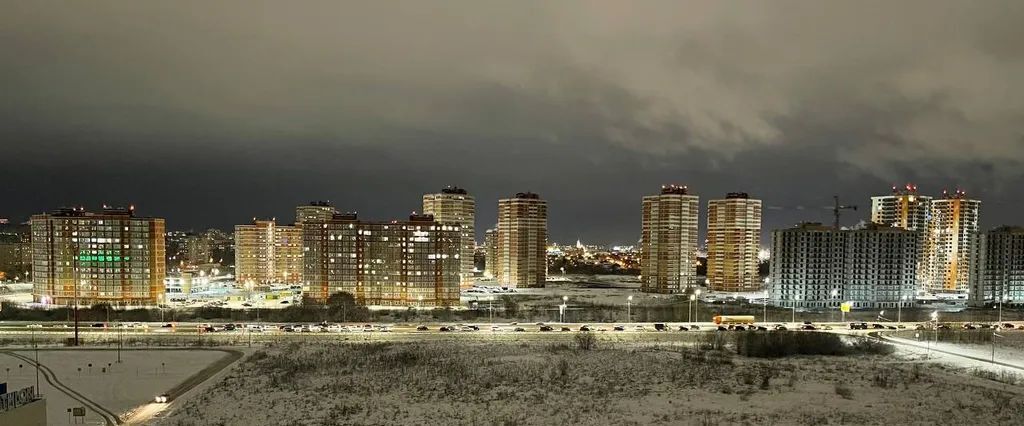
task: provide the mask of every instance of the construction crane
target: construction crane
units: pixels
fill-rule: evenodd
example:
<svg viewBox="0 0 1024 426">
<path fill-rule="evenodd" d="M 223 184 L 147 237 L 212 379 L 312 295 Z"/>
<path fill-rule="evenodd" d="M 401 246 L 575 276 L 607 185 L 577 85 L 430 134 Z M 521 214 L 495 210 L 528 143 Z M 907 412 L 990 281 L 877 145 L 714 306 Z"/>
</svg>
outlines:
<svg viewBox="0 0 1024 426">
<path fill-rule="evenodd" d="M 833 209 L 834 217 L 834 226 L 836 230 L 840 230 L 840 220 L 841 210 L 852 210 L 857 211 L 857 205 L 842 205 L 840 204 L 838 195 L 834 195 L 834 205 Z"/>
</svg>

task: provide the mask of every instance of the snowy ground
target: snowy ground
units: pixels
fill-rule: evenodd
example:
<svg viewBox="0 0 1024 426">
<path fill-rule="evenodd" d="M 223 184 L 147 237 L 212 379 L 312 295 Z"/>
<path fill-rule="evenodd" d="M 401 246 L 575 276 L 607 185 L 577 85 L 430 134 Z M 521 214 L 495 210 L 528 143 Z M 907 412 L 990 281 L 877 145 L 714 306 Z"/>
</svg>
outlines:
<svg viewBox="0 0 1024 426">
<path fill-rule="evenodd" d="M 226 355 L 220 351 L 194 350 L 126 350 L 121 353 L 122 363 L 117 363 L 117 351 L 103 350 L 39 350 L 39 362 L 54 371 L 60 381 L 100 405 L 121 416 L 136 407 L 149 403 L 157 395 L 167 391 L 210 364 Z M 49 424 L 54 425 L 68 424 L 66 409 L 82 405 L 53 387 L 40 375 L 38 392 L 44 394 L 47 400 L 47 413 Z M 8 382 L 11 389 L 16 389 L 37 384 L 35 369 L 25 362 L 5 354 L 0 354 L 0 376 Z M 86 422 L 101 422 L 101 417 L 91 410 L 87 410 Z M 14 351 L 34 359 L 34 351 Z"/>
<path fill-rule="evenodd" d="M 1024 388 L 993 381 L 966 372 L 920 361 L 918 356 L 797 357 L 777 360 L 748 359 L 677 344 L 634 344 L 599 341 L 597 350 L 578 350 L 569 336 L 564 343 L 342 343 L 327 345 L 279 344 L 257 351 L 210 388 L 182 404 L 160 424 L 188 426 L 209 424 L 232 425 L 271 424 L 333 425 L 392 424 L 705 424 L 1024 424 Z"/>
</svg>

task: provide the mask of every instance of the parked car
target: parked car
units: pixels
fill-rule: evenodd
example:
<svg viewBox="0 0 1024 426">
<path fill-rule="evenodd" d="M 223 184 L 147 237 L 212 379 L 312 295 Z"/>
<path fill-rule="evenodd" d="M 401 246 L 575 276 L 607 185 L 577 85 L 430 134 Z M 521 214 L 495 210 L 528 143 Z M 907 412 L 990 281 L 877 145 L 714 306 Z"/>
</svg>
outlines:
<svg viewBox="0 0 1024 426">
<path fill-rule="evenodd" d="M 775 326 L 775 330 L 778 331 L 786 331 L 788 330 L 786 326 L 785 328 L 785 325 L 779 324 Z"/>
<path fill-rule="evenodd" d="M 799 329 L 804 330 L 813 331 L 818 329 L 813 325 L 809 324 L 805 324 Z"/>
<path fill-rule="evenodd" d="M 562 332 L 568 332 L 572 330 L 570 328 L 566 326 L 562 326 L 561 329 Z"/>
<path fill-rule="evenodd" d="M 1002 328 L 1009 329 L 1011 329 L 1015 328 L 1014 324 L 1010 323 L 1003 323 L 1002 326 Z"/>
<path fill-rule="evenodd" d="M 666 331 L 666 325 L 663 323 L 655 323 L 654 326 L 655 331 Z"/>
<path fill-rule="evenodd" d="M 689 329 L 685 326 L 681 326 L 683 325 L 679 326 L 678 327 L 678 331 L 689 331 Z"/>
<path fill-rule="evenodd" d="M 425 325 L 421 325 L 416 328 L 417 331 L 427 331 L 430 329 Z"/>
<path fill-rule="evenodd" d="M 579 328 L 579 331 L 591 331 L 591 329 L 588 325 L 584 325 Z"/>
<path fill-rule="evenodd" d="M 540 326 L 539 331 L 544 332 L 553 331 L 553 327 L 545 325 L 541 325 L 543 326 Z"/>
<path fill-rule="evenodd" d="M 620 325 L 617 325 L 613 327 L 614 332 L 615 331 L 624 331 L 625 329 L 625 327 Z"/>
<path fill-rule="evenodd" d="M 634 331 L 638 332 L 642 332 L 646 331 L 645 327 L 641 325 L 638 325 L 634 327 Z"/>
<path fill-rule="evenodd" d="M 526 330 L 524 328 L 520 327 L 515 327 L 514 332 L 525 332 Z"/>
<path fill-rule="evenodd" d="M 700 330 L 700 327 L 698 325 L 694 324 L 689 327 L 691 331 L 692 330 Z"/>
</svg>

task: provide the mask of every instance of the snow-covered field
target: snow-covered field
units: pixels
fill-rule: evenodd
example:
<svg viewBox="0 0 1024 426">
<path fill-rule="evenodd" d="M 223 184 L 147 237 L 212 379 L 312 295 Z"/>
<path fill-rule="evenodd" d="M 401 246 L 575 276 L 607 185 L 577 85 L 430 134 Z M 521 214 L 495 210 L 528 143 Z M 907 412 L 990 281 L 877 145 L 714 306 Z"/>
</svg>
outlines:
<svg viewBox="0 0 1024 426">
<path fill-rule="evenodd" d="M 80 349 L 82 350 L 39 350 L 39 362 L 50 368 L 61 382 L 100 405 L 119 415 L 152 401 L 155 396 L 167 391 L 220 358 L 226 356 L 225 352 L 204 350 L 127 350 L 121 352 L 121 363 L 117 363 L 117 351 Z M 66 409 L 82 405 L 48 384 L 40 373 L 38 391 L 45 395 L 47 402 L 47 413 L 49 425 L 67 424 L 68 420 Z M 0 353 L 0 377 L 9 383 L 9 389 L 15 389 L 36 385 L 36 370 L 26 362 Z M 87 410 L 86 421 L 93 422 L 101 421 L 101 417 L 91 410 Z M 32 350 L 19 350 L 14 352 L 34 359 L 35 355 Z"/>
<path fill-rule="evenodd" d="M 770 360 L 743 358 L 723 353 L 695 349 L 690 345 L 612 343 L 600 341 L 596 350 L 579 350 L 569 335 L 563 343 L 371 343 L 281 344 L 258 350 L 218 382 L 177 407 L 161 424 L 172 425 L 241 425 L 264 424 L 338 425 L 383 424 L 705 424 L 1024 424 L 1024 388 L 988 380 L 963 371 L 893 356 L 804 357 Z"/>
</svg>

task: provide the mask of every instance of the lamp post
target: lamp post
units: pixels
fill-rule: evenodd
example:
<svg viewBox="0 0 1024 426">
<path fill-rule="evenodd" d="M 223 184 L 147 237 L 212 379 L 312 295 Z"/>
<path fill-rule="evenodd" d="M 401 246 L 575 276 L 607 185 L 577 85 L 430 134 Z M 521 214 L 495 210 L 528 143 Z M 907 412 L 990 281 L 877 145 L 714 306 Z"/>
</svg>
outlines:
<svg viewBox="0 0 1024 426">
<path fill-rule="evenodd" d="M 691 294 L 689 298 L 690 304 L 689 302 L 688 313 L 688 322 L 692 322 L 692 316 L 693 303 L 696 298 L 695 294 Z"/>
<path fill-rule="evenodd" d="M 1008 298 L 1004 295 L 1000 295 L 999 300 L 999 311 L 998 316 L 997 327 L 1001 326 L 1002 322 L 1002 308 L 1003 302 Z"/>
<path fill-rule="evenodd" d="M 562 300 L 563 302 L 561 306 L 560 304 L 560 321 L 561 323 L 565 323 L 565 313 L 567 306 L 567 304 L 568 296 L 562 296 Z"/>
<path fill-rule="evenodd" d="M 699 323 L 699 317 L 698 313 L 699 309 L 699 297 L 701 293 L 701 289 L 696 289 L 694 293 L 694 303 L 693 314 L 694 320 Z"/>
<path fill-rule="evenodd" d="M 633 296 L 631 295 L 630 294 L 627 298 L 627 323 L 631 322 L 631 301 L 633 300 Z"/>
<path fill-rule="evenodd" d="M 907 295 L 902 295 L 899 300 L 898 307 L 898 313 L 897 322 L 902 325 L 901 316 L 901 312 L 902 304 L 904 304 L 907 299 Z"/>
<path fill-rule="evenodd" d="M 769 288 L 770 278 L 766 277 L 764 280 L 765 288 L 765 292 L 763 302 L 763 310 L 762 321 L 767 323 L 767 303 L 770 293 Z"/>
<path fill-rule="evenodd" d="M 938 311 L 934 311 L 930 316 L 931 319 L 934 323 L 933 331 L 936 345 L 937 345 L 938 319 Z M 925 359 L 930 358 L 930 344 L 928 344 L 928 351 Z"/>
<path fill-rule="evenodd" d="M 832 289 L 830 293 L 830 306 L 838 296 L 838 289 Z M 829 310 L 830 314 L 830 322 L 834 322 L 834 311 L 832 311 L 832 307 L 831 305 Z"/>
<path fill-rule="evenodd" d="M 795 324 L 796 322 L 795 316 L 796 310 L 797 301 L 801 298 L 800 297 L 799 295 L 795 295 L 793 301 L 791 308 L 792 308 L 792 318 L 791 322 Z"/>
</svg>

